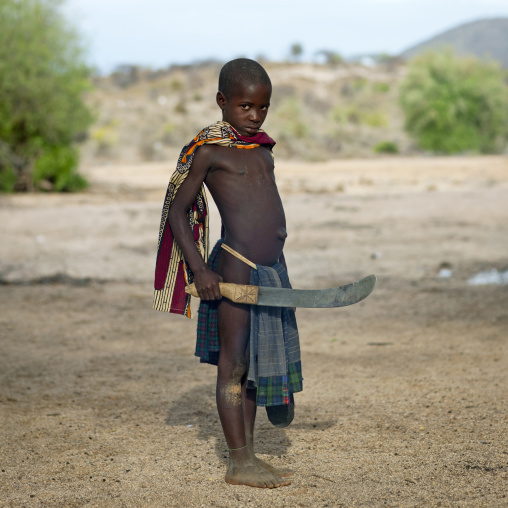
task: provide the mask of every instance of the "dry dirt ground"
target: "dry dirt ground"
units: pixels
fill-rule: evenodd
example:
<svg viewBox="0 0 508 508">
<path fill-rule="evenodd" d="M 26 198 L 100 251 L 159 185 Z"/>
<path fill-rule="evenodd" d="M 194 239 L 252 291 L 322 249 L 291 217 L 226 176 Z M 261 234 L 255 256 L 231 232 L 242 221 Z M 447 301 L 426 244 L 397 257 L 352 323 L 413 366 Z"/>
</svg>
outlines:
<svg viewBox="0 0 508 508">
<path fill-rule="evenodd" d="M 505 157 L 348 160 L 314 164 L 277 162 L 277 176 L 288 218 L 287 261 L 294 286 L 303 288 L 336 286 L 374 272 L 378 277 L 377 289 L 366 301 L 346 309 L 298 309 L 304 372 L 304 391 L 296 397 L 296 417 L 290 428 L 276 429 L 261 410 L 257 427 L 257 448 L 263 459 L 295 468 L 291 486 L 272 491 L 224 484 L 226 447 L 214 405 L 214 367 L 200 365 L 193 357 L 195 321 L 151 310 L 151 289 L 159 216 L 164 192 L 173 163 L 88 168 L 93 188 L 81 195 L 19 195 L 0 198 L 0 337 L 0 506 L 124 507 L 299 506 L 408 506 L 499 507 L 508 505 L 508 381 L 507 376 L 508 285 L 471 286 L 466 281 L 479 270 L 508 269 L 508 162 Z M 451 277 L 437 277 L 441 268 L 451 270 Z M 219 220 L 215 211 L 212 218 L 216 238 Z"/>
</svg>

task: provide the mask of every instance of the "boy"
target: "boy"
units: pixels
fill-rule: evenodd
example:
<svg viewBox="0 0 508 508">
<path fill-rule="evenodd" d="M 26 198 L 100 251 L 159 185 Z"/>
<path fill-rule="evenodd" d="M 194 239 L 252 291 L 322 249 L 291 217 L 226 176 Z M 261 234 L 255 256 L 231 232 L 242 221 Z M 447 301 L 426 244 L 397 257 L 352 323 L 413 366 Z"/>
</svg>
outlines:
<svg viewBox="0 0 508 508">
<path fill-rule="evenodd" d="M 271 488 L 289 485 L 290 470 L 278 469 L 257 458 L 254 453 L 253 434 L 257 405 L 274 406 L 269 409 L 286 408 L 293 402 L 292 393 L 301 390 L 301 373 L 298 338 L 293 310 L 240 305 L 220 297 L 219 281 L 245 284 L 289 286 L 283 252 L 283 247 L 287 236 L 284 211 L 274 178 L 274 164 L 271 149 L 275 142 L 260 129 L 268 113 L 272 89 L 270 79 L 261 65 L 251 60 L 242 58 L 227 63 L 221 70 L 216 101 L 222 112 L 222 121 L 203 130 L 181 153 L 176 171 L 171 178 L 162 215 L 156 271 L 154 308 L 189 315 L 189 298 L 183 291 L 184 286 L 193 281 L 201 299 L 199 315 L 197 353 L 201 361 L 218 365 L 216 398 L 219 415 L 229 451 L 229 463 L 225 481 L 232 484 Z M 223 224 L 223 237 L 214 248 L 207 265 L 208 249 L 208 216 L 203 184 L 207 186 L 219 210 Z M 278 332 L 265 343 L 266 322 L 270 332 L 275 328 Z M 218 341 L 213 341 L 218 331 Z"/>
</svg>

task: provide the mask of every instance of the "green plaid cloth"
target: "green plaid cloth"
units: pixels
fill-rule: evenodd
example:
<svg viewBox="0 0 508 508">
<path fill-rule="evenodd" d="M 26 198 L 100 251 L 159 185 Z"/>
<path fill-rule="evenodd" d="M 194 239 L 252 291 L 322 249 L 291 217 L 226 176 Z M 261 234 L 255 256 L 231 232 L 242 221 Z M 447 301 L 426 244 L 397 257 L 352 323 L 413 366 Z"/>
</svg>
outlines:
<svg viewBox="0 0 508 508">
<path fill-rule="evenodd" d="M 201 300 L 198 312 L 197 339 L 196 343 L 195 356 L 199 357 L 201 363 L 206 363 L 214 365 L 218 364 L 220 345 L 218 331 L 218 300 Z M 217 242 L 209 256 L 208 261 L 208 265 L 211 270 L 216 271 L 218 266 L 221 247 L 223 241 L 222 239 Z"/>
<path fill-rule="evenodd" d="M 300 355 L 299 339 L 294 309 L 251 305 L 250 357 L 247 387 L 257 389 L 257 406 L 273 406 L 290 404 L 290 394 L 302 391 L 302 375 Z M 199 357 L 201 362 L 217 365 L 220 351 L 220 345 L 218 333 L 218 301 L 201 301 L 198 314 L 197 338 L 195 355 Z M 250 284 L 259 286 L 280 287 L 291 287 L 287 273 L 279 262 L 271 267 L 257 265 L 257 269 L 251 269 Z M 208 265 L 213 271 L 217 270 L 223 240 L 219 240 L 209 256 Z"/>
<path fill-rule="evenodd" d="M 258 406 L 268 406 L 285 405 L 290 403 L 290 394 L 302 391 L 303 388 L 302 383 L 303 379 L 302 377 L 301 362 L 299 361 L 288 365 L 288 375 L 280 376 L 262 377 L 258 377 L 257 382 L 257 396 L 256 398 Z"/>
</svg>

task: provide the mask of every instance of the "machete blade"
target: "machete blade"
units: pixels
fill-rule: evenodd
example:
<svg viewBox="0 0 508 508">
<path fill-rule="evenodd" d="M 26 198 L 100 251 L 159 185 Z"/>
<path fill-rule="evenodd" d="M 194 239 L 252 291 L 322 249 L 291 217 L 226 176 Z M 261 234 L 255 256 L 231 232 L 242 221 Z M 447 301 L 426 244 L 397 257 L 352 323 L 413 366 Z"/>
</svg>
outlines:
<svg viewBox="0 0 508 508">
<path fill-rule="evenodd" d="M 373 290 L 376 283 L 376 275 L 369 275 L 369 276 L 349 284 L 343 286 L 319 290 L 302 290 L 266 287 L 260 286 L 259 289 L 257 305 L 262 305 L 280 307 L 330 308 L 348 306 L 356 303 L 366 298 Z"/>
</svg>

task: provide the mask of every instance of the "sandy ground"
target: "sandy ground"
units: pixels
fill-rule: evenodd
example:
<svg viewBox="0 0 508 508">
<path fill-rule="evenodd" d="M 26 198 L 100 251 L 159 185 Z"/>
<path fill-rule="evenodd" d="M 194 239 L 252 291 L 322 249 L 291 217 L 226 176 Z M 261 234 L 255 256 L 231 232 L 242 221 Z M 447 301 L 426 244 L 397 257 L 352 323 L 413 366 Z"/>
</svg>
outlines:
<svg viewBox="0 0 508 508">
<path fill-rule="evenodd" d="M 304 391 L 296 397 L 297 414 L 291 427 L 277 430 L 260 410 L 257 427 L 258 450 L 264 459 L 295 468 L 291 486 L 271 491 L 224 484 L 226 448 L 214 405 L 214 367 L 200 365 L 193 357 L 195 321 L 151 310 L 151 287 L 160 209 L 172 163 L 88 168 L 93 188 L 81 195 L 19 195 L 0 198 L 0 468 L 0 506 L 129 507 L 210 506 L 444 506 L 493 507 L 508 506 L 508 381 L 507 376 L 508 285 L 468 286 L 468 278 L 482 269 L 508 269 L 508 162 L 505 157 L 351 160 L 314 164 L 277 162 L 277 176 L 288 218 L 287 258 L 293 286 L 303 288 L 336 286 L 375 272 L 379 285 L 366 301 L 346 309 L 298 309 L 304 372 Z M 440 268 L 451 269 L 452 277 L 438 278 Z M 215 211 L 212 218 L 216 238 L 219 220 Z"/>
</svg>

